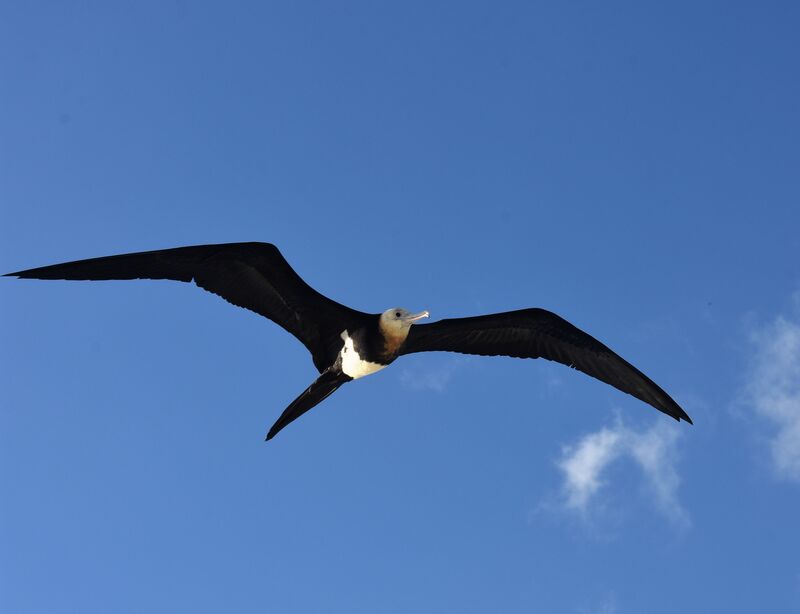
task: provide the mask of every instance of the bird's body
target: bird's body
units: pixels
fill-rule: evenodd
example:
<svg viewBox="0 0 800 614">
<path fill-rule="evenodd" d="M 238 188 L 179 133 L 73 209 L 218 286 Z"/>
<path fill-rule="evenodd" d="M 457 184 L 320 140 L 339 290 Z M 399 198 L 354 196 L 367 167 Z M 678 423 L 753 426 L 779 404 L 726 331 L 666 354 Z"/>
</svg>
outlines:
<svg viewBox="0 0 800 614">
<path fill-rule="evenodd" d="M 395 358 L 386 355 L 371 343 L 371 340 L 376 339 L 376 335 L 368 335 L 366 329 L 359 329 L 353 337 L 346 329 L 342 334 L 343 345 L 338 358 L 342 372 L 354 380 L 374 373 L 386 367 Z"/>
<path fill-rule="evenodd" d="M 424 351 L 446 351 L 483 355 L 501 355 L 524 358 L 547 358 L 577 369 L 634 396 L 676 419 L 691 422 L 687 414 L 655 383 L 600 342 L 551 312 L 536 308 L 473 317 L 444 320 L 432 324 L 411 326 L 419 320 L 428 317 L 428 311 L 412 314 L 401 308 L 392 308 L 380 314 L 369 314 L 346 307 L 320 294 L 305 283 L 289 265 L 274 245 L 263 243 L 233 243 L 184 247 L 75 261 L 6 274 L 22 278 L 87 280 L 134 279 L 140 278 L 190 281 L 234 304 L 261 314 L 283 327 L 306 346 L 320 375 L 306 390 L 289 405 L 267 434 L 268 440 L 288 424 L 323 400 L 343 384 L 379 371 L 402 355 Z"/>
</svg>

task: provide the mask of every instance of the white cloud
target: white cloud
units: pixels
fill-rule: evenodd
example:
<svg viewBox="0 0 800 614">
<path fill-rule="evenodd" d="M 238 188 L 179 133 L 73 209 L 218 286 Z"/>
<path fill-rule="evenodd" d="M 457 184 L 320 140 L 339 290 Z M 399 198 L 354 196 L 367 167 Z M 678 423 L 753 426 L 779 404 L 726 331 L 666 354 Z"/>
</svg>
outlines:
<svg viewBox="0 0 800 614">
<path fill-rule="evenodd" d="M 566 506 L 574 510 L 585 511 L 592 497 L 594 497 L 602 485 L 600 477 L 605 468 L 621 453 L 620 441 L 622 436 L 619 430 L 603 428 L 599 431 L 585 436 L 575 446 L 565 446 L 562 451 L 563 455 L 558 464 L 564 475 L 565 480 L 564 489 Z"/>
<path fill-rule="evenodd" d="M 676 524 L 685 526 L 689 525 L 689 517 L 679 502 L 677 495 L 680 479 L 676 470 L 678 428 L 662 419 L 657 421 L 652 428 L 640 431 L 629 428 L 619 421 L 612 427 L 606 427 L 582 437 L 574 444 L 562 447 L 562 456 L 557 464 L 563 475 L 562 495 L 564 507 L 584 515 L 589 513 L 601 490 L 608 483 L 603 478 L 609 466 L 618 459 L 632 459 L 642 473 L 646 488 L 652 497 L 656 508 Z"/>
<path fill-rule="evenodd" d="M 600 605 L 600 609 L 597 610 L 597 614 L 616 614 L 617 610 L 616 601 L 613 597 L 609 597 Z"/>
<path fill-rule="evenodd" d="M 584 606 L 577 609 L 578 614 L 617 614 L 617 598 L 614 592 L 607 591 L 598 602 L 589 606 Z"/>
<path fill-rule="evenodd" d="M 677 455 L 677 441 L 680 432 L 678 424 L 673 424 L 660 420 L 654 427 L 640 434 L 629 432 L 628 439 L 629 452 L 644 473 L 647 485 L 655 499 L 656 506 L 675 523 L 686 526 L 690 524 L 688 515 L 677 499 L 677 492 L 681 481 L 675 466 Z"/>
<path fill-rule="evenodd" d="M 432 390 L 438 392 L 443 392 L 449 384 L 452 378 L 455 368 L 451 365 L 447 365 L 433 370 L 413 370 L 405 369 L 401 370 L 399 376 L 401 383 L 414 390 Z"/>
<path fill-rule="evenodd" d="M 756 352 L 748 373 L 746 388 L 747 401 L 757 415 L 771 423 L 775 431 L 770 441 L 771 454 L 775 469 L 780 477 L 800 481 L 800 316 L 786 318 L 781 316 L 769 324 L 754 331 L 750 337 Z M 800 293 L 794 295 L 797 311 L 800 315 Z"/>
<path fill-rule="evenodd" d="M 423 360 L 416 360 L 416 364 L 412 366 L 404 366 L 399 372 L 399 379 L 402 384 L 413 390 L 424 391 L 431 390 L 437 392 L 442 392 L 448 387 L 457 371 L 462 369 L 471 362 L 470 357 L 444 358 L 438 356 L 436 362 L 427 362 Z"/>
</svg>

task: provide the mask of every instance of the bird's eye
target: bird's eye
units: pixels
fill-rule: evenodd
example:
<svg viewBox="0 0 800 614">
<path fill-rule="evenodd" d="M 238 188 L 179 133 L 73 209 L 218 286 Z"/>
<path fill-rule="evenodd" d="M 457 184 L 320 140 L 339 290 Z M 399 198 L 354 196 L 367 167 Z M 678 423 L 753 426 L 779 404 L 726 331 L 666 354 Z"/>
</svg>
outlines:
<svg viewBox="0 0 800 614">
<path fill-rule="evenodd" d="M 401 317 L 401 312 L 397 311 L 396 313 L 395 311 L 395 317 L 397 318 Z"/>
</svg>

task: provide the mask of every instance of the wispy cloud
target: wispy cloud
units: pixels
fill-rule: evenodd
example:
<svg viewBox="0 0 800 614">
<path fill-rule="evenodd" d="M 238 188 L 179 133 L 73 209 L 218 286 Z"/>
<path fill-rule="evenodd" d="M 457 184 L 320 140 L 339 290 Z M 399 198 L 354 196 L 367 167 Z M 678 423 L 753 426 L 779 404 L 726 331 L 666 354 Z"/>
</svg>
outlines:
<svg viewBox="0 0 800 614">
<path fill-rule="evenodd" d="M 794 294 L 794 313 L 792 317 L 779 316 L 773 322 L 755 329 L 750 336 L 756 352 L 747 376 L 746 397 L 755 414 L 771 423 L 774 433 L 770 441 L 770 446 L 773 463 L 778 475 L 783 478 L 800 481 L 800 292 Z"/>
<path fill-rule="evenodd" d="M 617 601 L 614 593 L 612 592 L 605 595 L 598 605 L 590 607 L 580 608 L 579 611 L 580 614 L 616 614 L 618 610 L 617 607 Z"/>
<path fill-rule="evenodd" d="M 399 379 L 402 384 L 414 390 L 431 390 L 437 392 L 442 392 L 448 387 L 457 371 L 470 363 L 470 357 L 459 357 L 439 362 L 434 365 L 418 360 L 416 366 L 404 366 L 399 372 Z"/>
<path fill-rule="evenodd" d="M 450 383 L 455 369 L 452 365 L 438 368 L 434 370 L 427 370 L 425 371 L 404 369 L 400 371 L 399 378 L 403 384 L 415 390 L 432 390 L 438 392 L 444 391 Z"/>
<path fill-rule="evenodd" d="M 558 464 L 564 475 L 564 485 L 565 505 L 570 509 L 582 512 L 586 511 L 591 500 L 597 493 L 603 484 L 601 476 L 609 464 L 622 453 L 621 441 L 622 435 L 620 428 L 612 429 L 604 428 L 599 431 L 585 436 L 574 445 L 565 446 L 562 451 L 562 457 Z"/>
<path fill-rule="evenodd" d="M 677 441 L 680 431 L 672 424 L 659 419 L 651 428 L 639 431 L 628 427 L 618 420 L 614 427 L 606 427 L 583 436 L 576 443 L 564 446 L 557 464 L 563 475 L 562 493 L 562 504 L 567 509 L 585 516 L 590 514 L 601 490 L 608 482 L 606 475 L 611 464 L 618 460 L 631 459 L 641 471 L 646 489 L 650 494 L 657 509 L 676 525 L 689 526 L 689 516 L 678 500 L 677 494 L 680 478 L 675 467 L 677 459 Z"/>
<path fill-rule="evenodd" d="M 617 614 L 617 597 L 615 593 L 607 590 L 603 594 L 601 598 L 590 601 L 588 601 L 589 605 L 580 605 L 575 611 L 579 614 Z"/>
<path fill-rule="evenodd" d="M 596 614 L 616 614 L 617 610 L 616 599 L 612 596 L 608 597 L 601 603 L 599 608 L 596 612 Z"/>
</svg>

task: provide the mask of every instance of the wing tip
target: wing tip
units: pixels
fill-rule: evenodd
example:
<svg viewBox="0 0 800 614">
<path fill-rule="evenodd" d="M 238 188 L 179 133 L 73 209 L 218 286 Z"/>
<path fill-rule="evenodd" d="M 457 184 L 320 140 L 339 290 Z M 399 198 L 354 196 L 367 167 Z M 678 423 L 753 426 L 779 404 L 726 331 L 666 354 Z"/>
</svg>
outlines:
<svg viewBox="0 0 800 614">
<path fill-rule="evenodd" d="M 665 412 L 679 422 L 684 421 L 693 426 L 693 421 L 685 411 L 676 404 L 670 409 L 673 411 Z"/>
<path fill-rule="evenodd" d="M 19 279 L 38 279 L 42 280 L 49 279 L 66 279 L 62 276 L 52 276 L 42 275 L 48 269 L 53 267 L 42 267 L 3 274 L 2 277 L 13 277 Z"/>
</svg>

